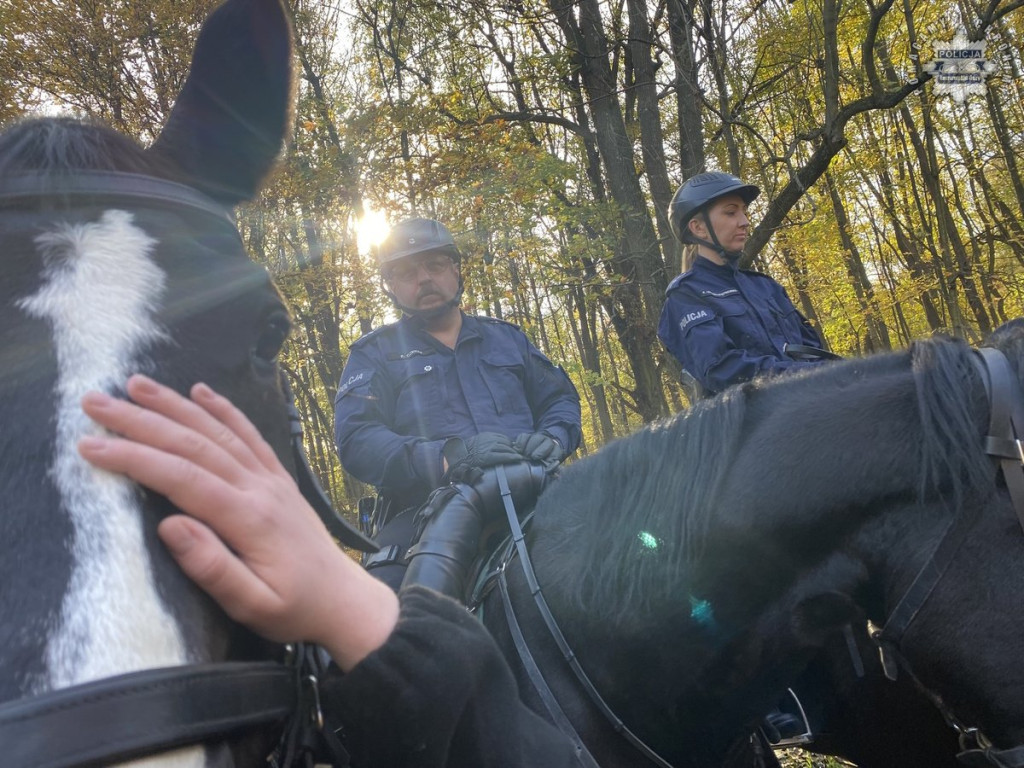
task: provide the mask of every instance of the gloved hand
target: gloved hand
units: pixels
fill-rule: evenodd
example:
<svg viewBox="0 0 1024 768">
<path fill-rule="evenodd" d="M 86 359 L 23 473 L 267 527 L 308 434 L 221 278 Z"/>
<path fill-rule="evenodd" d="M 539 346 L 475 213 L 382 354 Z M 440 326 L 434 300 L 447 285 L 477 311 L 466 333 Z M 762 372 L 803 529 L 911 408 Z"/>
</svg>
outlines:
<svg viewBox="0 0 1024 768">
<path fill-rule="evenodd" d="M 443 455 L 449 466 L 444 479 L 451 481 L 473 483 L 479 474 L 479 469 L 504 464 L 519 463 L 525 458 L 512 444 L 508 437 L 499 433 L 484 432 L 466 439 L 456 437 L 447 440 L 442 450 Z"/>
<path fill-rule="evenodd" d="M 512 445 L 526 459 L 544 466 L 545 470 L 549 472 L 559 465 L 564 457 L 564 450 L 558 441 L 549 434 L 542 432 L 536 433 L 522 433 L 513 440 Z"/>
</svg>

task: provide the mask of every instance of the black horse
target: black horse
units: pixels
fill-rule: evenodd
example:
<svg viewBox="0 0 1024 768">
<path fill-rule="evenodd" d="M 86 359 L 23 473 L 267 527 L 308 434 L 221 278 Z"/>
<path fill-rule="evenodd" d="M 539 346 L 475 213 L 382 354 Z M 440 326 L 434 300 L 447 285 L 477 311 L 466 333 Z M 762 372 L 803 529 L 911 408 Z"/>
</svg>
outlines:
<svg viewBox="0 0 1024 768">
<path fill-rule="evenodd" d="M 846 623 L 868 618 L 881 627 L 932 556 L 951 521 L 979 514 L 899 642 L 905 699 L 916 714 L 894 724 L 910 730 L 921 712 L 930 734 L 943 725 L 909 683 L 909 668 L 951 718 L 982 730 L 998 750 L 1024 743 L 1024 671 L 1017 662 L 1024 647 L 1024 536 L 984 442 L 990 408 L 974 353 L 960 341 L 937 339 L 915 343 L 909 351 L 838 363 L 799 375 L 740 386 L 675 418 L 645 429 L 570 467 L 540 498 L 527 541 L 542 591 L 581 667 L 623 725 L 672 766 L 750 765 L 751 745 L 737 736 L 750 730 L 816 656 L 819 670 L 851 661 L 841 645 L 821 655 Z M 506 567 L 511 601 L 527 642 L 568 719 L 603 765 L 650 765 L 585 695 L 543 621 L 518 563 Z M 538 711 L 546 710 L 515 650 L 498 589 L 484 601 L 485 621 L 519 671 L 521 689 Z M 1019 322 L 998 332 L 991 342 L 1006 353 L 1019 380 L 1024 334 Z M 871 747 L 855 755 L 867 765 L 899 765 Z M 911 765 L 927 765 L 933 749 L 903 745 Z M 834 744 L 849 750 L 849 734 L 833 736 Z M 955 745 L 951 729 L 943 744 Z M 901 734 L 912 745 L 916 733 Z"/>
<path fill-rule="evenodd" d="M 247 667 L 251 687 L 233 672 L 223 684 L 202 687 L 225 670 L 199 672 L 187 682 L 173 673 L 156 681 L 143 670 L 282 655 L 235 626 L 183 576 L 154 535 L 156 524 L 172 510 L 166 500 L 88 466 L 77 454 L 76 442 L 95 427 L 83 414 L 78 401 L 88 389 L 117 393 L 130 372 L 143 372 L 182 391 L 201 379 L 229 396 L 259 428 L 287 466 L 300 471 L 304 462 L 293 450 L 289 405 L 276 358 L 289 329 L 288 313 L 264 269 L 248 260 L 230 213 L 231 206 L 254 195 L 282 146 L 292 101 L 291 34 L 279 0 L 232 0 L 212 15 L 202 30 L 186 84 L 160 137 L 147 149 L 106 127 L 65 119 L 39 119 L 16 124 L 0 134 L 0 426 L 0 703 L 0 740 L 4 766 L 116 763 L 149 751 L 137 742 L 149 716 L 177 706 L 183 718 L 225 718 L 225 722 L 202 725 L 216 743 L 196 747 L 184 721 L 166 723 L 161 743 L 178 748 L 145 763 L 154 768 L 205 768 L 263 764 L 277 729 L 264 711 L 258 731 L 231 729 L 259 708 L 293 673 Z M 123 686 L 98 694 L 91 688 L 36 713 L 35 704 L 128 673 L 145 676 L 131 696 Z M 179 699 L 145 698 L 151 691 L 179 688 L 188 692 Z M 233 707 L 242 718 L 226 718 Z"/>
</svg>

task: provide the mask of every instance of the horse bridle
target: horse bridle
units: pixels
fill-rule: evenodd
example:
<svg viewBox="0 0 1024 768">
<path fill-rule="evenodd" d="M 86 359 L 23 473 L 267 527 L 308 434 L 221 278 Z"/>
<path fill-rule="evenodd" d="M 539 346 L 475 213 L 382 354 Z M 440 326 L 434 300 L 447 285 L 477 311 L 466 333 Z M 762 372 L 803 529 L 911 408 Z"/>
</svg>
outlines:
<svg viewBox="0 0 1024 768">
<path fill-rule="evenodd" d="M 217 738 L 249 728 L 287 722 L 281 745 L 279 765 L 287 766 L 316 732 L 338 766 L 347 765 L 347 755 L 330 728 L 325 728 L 319 704 L 318 679 L 324 672 L 323 659 L 314 647 L 288 647 L 287 662 L 227 662 L 145 670 L 96 681 L 0 704 L 0 744 L 4 744 L 4 768 L 63 768 L 123 761 Z M 77 203 L 143 203 L 206 215 L 238 232 L 232 211 L 193 188 L 152 176 L 108 171 L 76 171 L 71 173 L 14 175 L 0 180 L 0 209 L 20 207 L 40 209 L 42 201 L 55 209 Z M 310 467 L 303 447 L 301 422 L 284 372 L 280 381 L 288 403 L 291 448 L 298 487 L 330 531 L 343 544 L 364 551 L 376 551 L 377 545 L 337 514 Z"/>
<path fill-rule="evenodd" d="M 984 386 L 989 405 L 989 425 L 984 448 L 995 461 L 1002 474 L 1020 525 L 1024 529 L 1024 421 L 1024 394 L 1005 355 L 994 348 L 981 348 L 973 351 L 971 361 Z M 903 637 L 951 565 L 957 552 L 981 514 L 981 505 L 962 505 L 945 530 L 937 546 L 889 616 L 883 628 L 871 633 L 881 652 L 882 666 L 888 679 L 896 680 L 897 669 L 901 668 L 917 682 L 908 662 L 899 649 Z M 1024 768 L 1024 745 L 1002 750 L 996 749 L 978 728 L 965 726 L 941 699 L 918 681 L 918 687 L 929 697 L 960 736 L 961 750 L 957 757 L 967 765 L 1003 768 Z"/>
</svg>

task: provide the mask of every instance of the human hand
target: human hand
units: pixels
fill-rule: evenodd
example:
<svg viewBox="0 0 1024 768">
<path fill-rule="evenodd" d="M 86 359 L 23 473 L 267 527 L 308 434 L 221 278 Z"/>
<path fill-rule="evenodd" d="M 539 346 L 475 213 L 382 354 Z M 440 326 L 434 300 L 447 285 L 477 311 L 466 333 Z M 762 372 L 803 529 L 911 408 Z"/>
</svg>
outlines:
<svg viewBox="0 0 1024 768">
<path fill-rule="evenodd" d="M 500 433 L 484 432 L 469 438 L 451 438 L 444 444 L 443 453 L 447 468 L 446 479 L 462 482 L 472 482 L 480 469 L 503 464 L 517 463 L 524 460 L 522 454 L 514 447 L 508 437 Z"/>
<path fill-rule="evenodd" d="M 386 640 L 398 619 L 398 603 L 391 590 L 368 574 L 338 548 L 277 457 L 245 415 L 203 383 L 193 386 L 189 400 L 143 376 L 131 376 L 125 388 L 133 403 L 93 391 L 82 398 L 83 409 L 95 422 L 117 434 L 82 438 L 79 444 L 80 455 L 99 468 L 119 473 L 165 496 L 185 514 L 173 515 L 160 522 L 158 534 L 184 572 L 217 601 L 229 616 L 275 642 L 310 641 L 324 646 L 343 670 L 347 671 Z"/>
<path fill-rule="evenodd" d="M 527 459 L 542 465 L 547 471 L 551 471 L 558 466 L 564 457 L 564 451 L 561 445 L 555 438 L 544 432 L 536 433 L 522 433 L 513 440 L 513 447 Z"/>
</svg>

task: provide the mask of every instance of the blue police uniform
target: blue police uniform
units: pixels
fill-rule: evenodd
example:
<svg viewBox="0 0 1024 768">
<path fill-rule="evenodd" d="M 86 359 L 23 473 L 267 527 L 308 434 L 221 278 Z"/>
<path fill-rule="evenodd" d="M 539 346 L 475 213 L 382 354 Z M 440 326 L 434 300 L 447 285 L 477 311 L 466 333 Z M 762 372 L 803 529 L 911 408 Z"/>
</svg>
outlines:
<svg viewBox="0 0 1024 768">
<path fill-rule="evenodd" d="M 817 364 L 821 361 L 796 361 L 785 356 L 785 344 L 795 344 L 821 348 L 823 344 L 820 336 L 795 307 L 781 285 L 767 275 L 737 268 L 734 263 L 719 265 L 699 255 L 690 270 L 676 277 L 669 285 L 657 333 L 663 343 L 689 373 L 710 393 L 716 393 L 733 384 L 748 380 L 760 374 L 779 372 Z"/>
<path fill-rule="evenodd" d="M 375 486 L 399 508 L 420 504 L 442 481 L 442 448 L 449 437 L 468 438 L 483 432 L 497 432 L 512 438 L 524 432 L 546 432 L 560 442 L 567 456 L 577 449 L 581 438 L 579 394 L 565 372 L 546 358 L 516 326 L 489 317 L 463 315 L 462 325 L 454 350 L 437 341 L 409 316 L 364 336 L 352 346 L 335 401 L 336 440 L 342 464 L 355 477 Z"/>
</svg>

